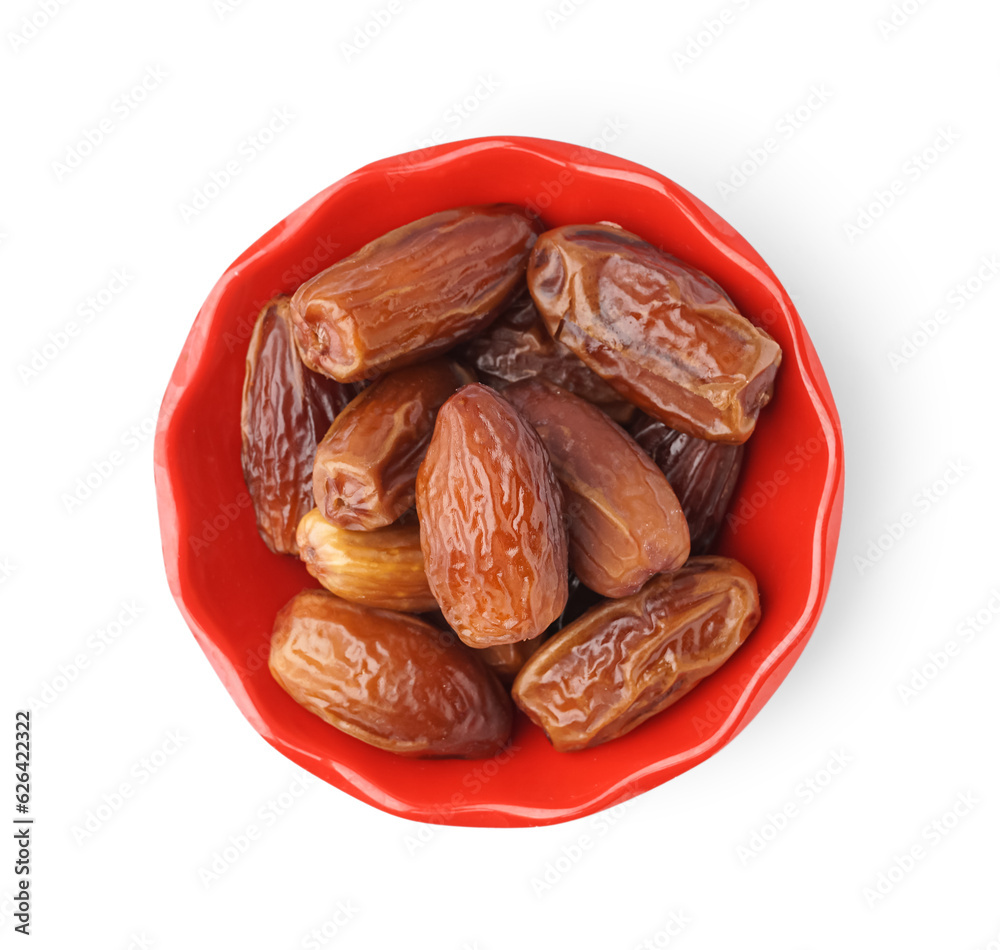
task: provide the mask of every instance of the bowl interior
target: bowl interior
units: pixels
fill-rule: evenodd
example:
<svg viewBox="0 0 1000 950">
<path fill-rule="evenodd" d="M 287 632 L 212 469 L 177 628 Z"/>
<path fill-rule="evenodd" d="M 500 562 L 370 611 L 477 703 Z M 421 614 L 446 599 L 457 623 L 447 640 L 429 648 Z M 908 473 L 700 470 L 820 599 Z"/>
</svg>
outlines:
<svg viewBox="0 0 1000 950">
<path fill-rule="evenodd" d="M 174 596 L 199 642 L 244 714 L 265 738 L 290 758 L 327 781 L 378 807 L 410 818 L 455 824 L 532 826 L 582 816 L 661 783 L 702 760 L 734 736 L 762 706 L 798 656 L 819 616 L 835 554 L 843 487 L 842 441 L 832 397 L 810 341 L 787 295 L 763 261 L 729 225 L 673 182 L 634 163 L 564 143 L 518 138 L 494 138 L 447 145 L 378 162 L 349 176 L 317 196 L 258 240 L 223 275 L 201 310 L 178 362 L 161 409 L 156 447 L 157 486 L 166 567 Z M 708 273 L 728 292 L 742 312 L 777 338 L 784 353 L 773 402 L 761 413 L 718 551 L 743 561 L 758 577 L 763 609 L 762 623 L 728 663 L 677 704 L 621 739 L 592 750 L 562 755 L 519 713 L 511 747 L 494 761 L 410 760 L 376 749 L 338 732 L 297 705 L 277 686 L 267 670 L 268 642 L 276 612 L 294 593 L 317 584 L 297 560 L 272 554 L 259 538 L 240 466 L 239 414 L 247 343 L 260 306 L 388 230 L 447 207 L 502 201 L 528 205 L 550 225 L 612 220 Z"/>
</svg>

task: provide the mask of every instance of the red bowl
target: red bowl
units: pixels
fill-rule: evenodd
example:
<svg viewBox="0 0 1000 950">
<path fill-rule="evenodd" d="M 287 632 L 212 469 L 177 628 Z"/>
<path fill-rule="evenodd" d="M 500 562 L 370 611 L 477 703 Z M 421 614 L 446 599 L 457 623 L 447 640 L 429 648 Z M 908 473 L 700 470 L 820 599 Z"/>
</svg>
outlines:
<svg viewBox="0 0 1000 950">
<path fill-rule="evenodd" d="M 194 322 L 163 398 L 155 442 L 155 472 L 164 558 L 171 590 L 190 628 L 239 708 L 262 736 L 289 759 L 355 797 L 398 816 L 431 822 L 475 826 L 532 826 L 579 818 L 645 791 L 694 766 L 730 741 L 764 705 L 797 659 L 818 620 L 830 582 L 841 518 L 844 476 L 842 433 L 831 393 L 815 350 L 786 292 L 758 254 L 733 228 L 688 192 L 656 172 L 616 157 L 564 143 L 530 138 L 494 137 L 443 145 L 379 161 L 344 178 L 303 205 L 252 245 L 220 277 Z M 272 554 L 258 536 L 241 470 L 239 421 L 246 348 L 256 315 L 263 304 L 396 226 L 446 208 L 493 201 L 530 205 L 550 226 L 612 220 L 703 270 L 725 288 L 742 312 L 773 335 L 785 351 L 773 401 L 762 413 L 718 549 L 748 565 L 759 581 L 764 618 L 738 653 L 682 700 L 626 736 L 594 749 L 566 754 L 554 751 L 542 733 L 518 713 L 511 747 L 495 760 L 408 760 L 375 748 L 339 732 L 299 706 L 275 683 L 266 666 L 274 614 L 300 589 L 316 586 L 300 561 Z"/>
</svg>

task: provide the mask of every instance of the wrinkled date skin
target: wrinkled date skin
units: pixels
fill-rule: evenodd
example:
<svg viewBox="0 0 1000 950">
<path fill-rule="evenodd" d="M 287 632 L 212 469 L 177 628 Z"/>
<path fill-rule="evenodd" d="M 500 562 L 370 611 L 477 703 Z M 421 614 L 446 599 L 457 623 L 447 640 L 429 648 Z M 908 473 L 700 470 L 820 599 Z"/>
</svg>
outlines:
<svg viewBox="0 0 1000 950">
<path fill-rule="evenodd" d="M 360 380 L 440 354 L 479 332 L 497 317 L 525 273 L 528 255 L 542 226 L 528 211 L 509 203 L 458 208 L 433 214 L 382 236 L 300 286 L 291 299 L 296 341 L 305 364 L 342 382 Z"/>
<path fill-rule="evenodd" d="M 532 639 L 540 635 L 562 612 L 568 593 L 568 559 L 561 491 L 540 438 L 508 402 L 487 386 L 472 384 L 461 388 L 439 411 L 432 440 L 417 477 L 416 502 L 428 582 L 448 623 L 469 646 L 484 647 Z"/>
<path fill-rule="evenodd" d="M 499 318 L 482 333 L 463 347 L 463 358 L 474 367 L 483 381 L 501 391 L 507 384 L 535 377 L 547 379 L 598 406 L 617 423 L 626 424 L 636 416 L 638 411 L 574 355 L 568 348 L 551 337 L 525 287 Z"/>
<path fill-rule="evenodd" d="M 533 639 L 479 649 L 476 653 L 498 677 L 505 686 L 510 687 L 523 665 L 542 645 L 546 640 L 595 605 L 604 599 L 583 585 L 577 576 L 570 572 L 568 587 L 569 593 L 564 610 L 542 635 Z M 448 626 L 440 613 L 437 618 L 426 617 L 429 621 Z"/>
<path fill-rule="evenodd" d="M 361 393 L 338 415 L 317 448 L 313 473 L 314 502 L 328 521 L 345 529 L 369 531 L 392 523 L 414 504 L 416 474 L 430 440 L 438 408 L 461 386 L 474 381 L 474 376 L 462 366 L 443 357 L 395 371 L 379 378 Z"/>
<path fill-rule="evenodd" d="M 281 295 L 268 303 L 259 314 L 249 344 L 242 400 L 241 424 L 243 473 L 253 502 L 259 533 L 269 548 L 277 553 L 297 554 L 296 531 L 300 519 L 312 506 L 312 470 L 317 444 L 331 423 L 357 392 L 355 387 L 338 383 L 303 366 L 292 340 L 289 298 Z"/>
<path fill-rule="evenodd" d="M 418 613 L 436 609 L 437 604 L 428 586 L 421 547 L 419 526 L 414 522 L 361 532 L 335 526 L 326 521 L 317 508 L 303 516 L 297 531 L 299 554 L 309 573 L 327 589 L 345 599 L 369 606 Z"/>
<path fill-rule="evenodd" d="M 637 442 L 664 473 L 678 497 L 690 530 L 692 556 L 707 553 L 717 538 L 737 484 L 744 454 L 744 446 L 704 440 L 679 432 L 643 414 L 633 425 L 630 431 Z"/>
<path fill-rule="evenodd" d="M 324 591 L 309 590 L 297 595 L 278 613 L 271 642 L 269 667 L 274 678 L 296 702 L 342 731 L 372 745 L 404 756 L 477 758 L 494 755 L 504 747 L 511 733 L 512 711 L 508 696 L 494 676 L 457 639 L 411 616 L 354 605 Z"/>
<path fill-rule="evenodd" d="M 688 527 L 679 502 L 666 477 L 634 440 L 594 405 L 544 380 L 532 379 L 507 386 L 503 394 L 539 433 L 564 491 L 569 534 L 569 563 L 573 571 L 587 587 L 607 597 L 622 597 L 634 593 L 654 574 L 677 569 L 686 561 L 690 550 Z"/>
<path fill-rule="evenodd" d="M 686 695 L 697 683 L 720 667 L 746 639 L 761 617 L 756 579 L 742 564 L 724 557 L 695 557 L 676 573 L 654 577 L 638 594 L 596 606 L 545 644 L 523 667 L 513 686 L 513 700 L 545 732 L 557 751 L 570 751 L 591 747 L 623 735 Z"/>
<path fill-rule="evenodd" d="M 741 444 L 752 434 L 760 409 L 770 400 L 781 353 L 777 342 L 742 316 L 722 290 L 710 278 L 619 227 L 605 224 L 564 226 L 547 232 L 538 239 L 529 263 L 527 284 L 551 336 L 565 345 L 625 398 L 675 429 L 705 439 Z"/>
</svg>

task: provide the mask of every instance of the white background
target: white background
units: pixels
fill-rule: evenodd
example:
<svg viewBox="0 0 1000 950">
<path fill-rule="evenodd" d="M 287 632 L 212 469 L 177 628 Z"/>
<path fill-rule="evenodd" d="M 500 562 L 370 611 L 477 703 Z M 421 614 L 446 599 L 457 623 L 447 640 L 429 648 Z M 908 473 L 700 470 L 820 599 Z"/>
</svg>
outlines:
<svg viewBox="0 0 1000 950">
<path fill-rule="evenodd" d="M 632 2 L 539 3 L 400 0 L 379 5 L 192 0 L 154 6 L 117 0 L 45 5 L 12 0 L 2 11 L 0 257 L 4 287 L 1 590 L 6 661 L 0 667 L 8 760 L 13 766 L 13 711 L 34 700 L 32 938 L 39 947 L 478 947 L 694 948 L 997 947 L 1000 940 L 1000 768 L 997 755 L 1000 559 L 997 554 L 998 152 L 998 6 L 989 0 L 893 0 Z M 530 134 L 600 147 L 666 173 L 713 206 L 752 242 L 791 291 L 830 378 L 845 430 L 848 478 L 840 551 L 826 610 L 802 658 L 760 716 L 716 757 L 615 812 L 538 830 L 428 828 L 383 814 L 316 780 L 296 797 L 298 770 L 257 736 L 221 686 L 170 599 L 160 555 L 149 436 L 168 377 L 201 302 L 232 258 L 301 202 L 362 164 L 424 144 L 494 133 Z M 0 877 L 1 940 L 17 946 L 10 901 L 14 851 L 5 831 Z M 120 290 L 49 360 L 42 353 L 103 287 Z M 186 219 L 182 208 L 233 158 L 241 170 L 205 209 Z M 116 450 L 121 461 L 86 501 L 69 509 L 67 492 Z M 362 50 L 344 47 L 381 5 L 387 21 Z M 221 857 L 252 824 L 262 833 L 235 862 Z M 13 767 L 0 785 L 0 821 L 13 817 Z M 278 109 L 291 116 L 264 146 L 252 144 Z M 105 645 L 99 636 L 129 605 L 137 616 Z M 116 810 L 109 805 L 124 782 L 132 794 Z M 103 141 L 86 145 L 104 120 Z"/>
</svg>

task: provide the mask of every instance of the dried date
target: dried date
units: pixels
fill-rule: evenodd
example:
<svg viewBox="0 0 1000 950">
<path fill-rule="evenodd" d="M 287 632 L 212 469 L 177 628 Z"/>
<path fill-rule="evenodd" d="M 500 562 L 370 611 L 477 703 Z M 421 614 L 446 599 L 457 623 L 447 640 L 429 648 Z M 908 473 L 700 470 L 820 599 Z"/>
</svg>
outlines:
<svg viewBox="0 0 1000 950">
<path fill-rule="evenodd" d="M 633 425 L 630 430 L 637 443 L 642 447 L 666 476 L 679 500 L 690 529 L 692 556 L 708 553 L 717 538 L 738 480 L 745 449 L 745 445 L 706 441 L 675 430 L 643 414 Z"/>
<path fill-rule="evenodd" d="M 542 226 L 528 211 L 510 203 L 457 208 L 433 214 L 385 234 L 301 285 L 291 298 L 297 345 L 307 366 L 343 382 L 359 380 L 434 356 L 473 336 L 496 318 L 524 276 L 528 254 Z"/>
<path fill-rule="evenodd" d="M 475 758 L 492 756 L 505 746 L 511 730 L 512 710 L 506 691 L 473 653 L 451 636 L 412 616 L 355 605 L 324 591 L 310 590 L 296 595 L 277 615 L 271 642 L 269 668 L 276 681 L 300 705 L 338 729 L 376 747 L 406 756 Z"/>
<path fill-rule="evenodd" d="M 299 554 L 307 569 L 326 589 L 345 599 L 370 606 L 416 613 L 435 609 L 437 604 L 427 584 L 418 526 L 415 522 L 399 523 L 369 531 L 353 531 L 330 524 L 316 508 L 303 517 L 297 531 Z"/>
<path fill-rule="evenodd" d="M 563 487 L 568 521 L 570 567 L 587 587 L 607 597 L 621 597 L 636 592 L 653 574 L 673 570 L 684 564 L 690 550 L 688 527 L 676 495 L 664 474 L 626 432 L 590 403 L 544 380 L 531 379 L 508 386 L 503 393 L 541 436 L 556 474 Z"/>
<path fill-rule="evenodd" d="M 567 546 L 561 491 L 540 438 L 508 402 L 487 386 L 472 384 L 461 388 L 439 411 L 432 440 L 417 477 L 416 501 L 428 582 L 449 625 L 471 646 L 482 647 L 531 639 L 541 634 L 560 614 L 567 600 Z"/>
<path fill-rule="evenodd" d="M 528 266 L 528 286 L 551 336 L 565 345 L 626 399 L 673 428 L 704 439 L 741 443 L 751 436 L 760 409 L 770 400 L 781 353 L 778 343 L 743 317 L 717 284 L 700 272 L 619 227 L 604 224 L 564 226 L 544 233 L 537 241 Z"/>
<path fill-rule="evenodd" d="M 674 574 L 654 577 L 636 595 L 598 605 L 551 639 L 522 668 L 511 691 L 516 704 L 545 732 L 557 751 L 570 751 L 591 747 L 627 733 L 687 694 L 697 683 L 720 667 L 746 639 L 760 618 L 757 583 L 746 567 L 726 557 L 695 557 Z"/>
<path fill-rule="evenodd" d="M 383 375 L 355 398 L 335 419 L 316 450 L 313 483 L 315 504 L 330 523 L 349 529 L 372 530 L 392 523 L 414 504 L 416 474 L 430 440 L 437 410 L 459 387 L 475 380 L 472 374 L 456 362 L 439 358 Z"/>
<path fill-rule="evenodd" d="M 278 296 L 260 311 L 248 347 L 241 411 L 241 459 L 245 480 L 252 498 L 259 533 L 269 548 L 277 553 L 296 554 L 296 530 L 300 519 L 312 506 L 312 470 L 317 444 L 335 417 L 357 393 L 355 387 L 342 385 L 303 366 L 292 339 L 288 296 Z"/>
</svg>

